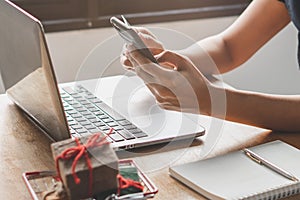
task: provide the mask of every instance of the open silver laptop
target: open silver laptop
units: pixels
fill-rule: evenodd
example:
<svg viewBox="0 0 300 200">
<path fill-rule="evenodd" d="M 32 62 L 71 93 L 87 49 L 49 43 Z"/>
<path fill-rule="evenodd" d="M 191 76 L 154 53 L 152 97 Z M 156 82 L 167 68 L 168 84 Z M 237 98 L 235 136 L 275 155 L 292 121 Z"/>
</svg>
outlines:
<svg viewBox="0 0 300 200">
<path fill-rule="evenodd" d="M 153 97 L 137 77 L 121 76 L 108 77 L 60 85 L 57 84 L 54 69 L 52 65 L 45 38 L 44 32 L 40 21 L 8 1 L 0 1 L 0 68 L 3 82 L 7 95 L 53 140 L 57 141 L 73 137 L 79 137 L 99 132 L 108 133 L 111 126 L 115 131 L 107 137 L 115 149 L 125 149 L 166 142 L 181 139 L 195 138 L 204 134 L 205 130 L 199 124 L 197 118 L 193 119 L 187 114 L 163 110 L 157 106 Z M 118 89 L 119 87 L 126 88 L 126 90 Z M 110 92 L 117 90 L 122 92 Z"/>
</svg>

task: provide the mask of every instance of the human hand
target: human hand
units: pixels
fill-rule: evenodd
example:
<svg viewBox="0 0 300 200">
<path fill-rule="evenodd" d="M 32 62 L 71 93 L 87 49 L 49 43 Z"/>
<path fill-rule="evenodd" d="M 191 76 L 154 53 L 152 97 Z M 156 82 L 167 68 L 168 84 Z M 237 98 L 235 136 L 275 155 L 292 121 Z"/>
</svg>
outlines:
<svg viewBox="0 0 300 200">
<path fill-rule="evenodd" d="M 164 50 L 164 48 L 161 42 L 157 40 L 157 39 L 154 34 L 149 31 L 148 29 L 141 27 L 133 27 L 133 29 L 137 32 L 139 36 L 145 44 L 149 49 L 153 55 L 156 55 L 160 53 Z M 120 57 L 120 61 L 124 68 L 128 70 L 134 70 L 132 63 L 129 60 L 125 55 L 125 53 L 127 50 L 127 45 L 126 43 L 123 47 L 123 49 Z"/>
<path fill-rule="evenodd" d="M 165 109 L 179 111 L 205 114 L 210 115 L 211 105 L 210 91 L 213 86 L 199 71 L 188 58 L 171 51 L 163 51 L 159 54 L 155 56 L 160 65 L 151 62 L 137 51 L 132 45 L 129 45 L 125 53 L 136 73 L 145 83 L 155 97 L 159 106 Z"/>
</svg>

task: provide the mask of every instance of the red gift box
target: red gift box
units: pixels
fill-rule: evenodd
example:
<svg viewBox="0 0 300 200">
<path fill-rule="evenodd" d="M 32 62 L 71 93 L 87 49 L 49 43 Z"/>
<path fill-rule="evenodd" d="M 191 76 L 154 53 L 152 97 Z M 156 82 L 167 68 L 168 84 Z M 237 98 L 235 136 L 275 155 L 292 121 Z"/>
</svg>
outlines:
<svg viewBox="0 0 300 200">
<path fill-rule="evenodd" d="M 116 177 L 118 173 L 118 159 L 114 151 L 103 135 L 97 134 L 90 137 L 85 137 L 73 139 L 69 139 L 59 142 L 53 143 L 51 146 L 53 155 L 56 162 L 58 173 L 71 200 L 84 199 L 100 193 L 116 193 L 118 185 Z"/>
</svg>

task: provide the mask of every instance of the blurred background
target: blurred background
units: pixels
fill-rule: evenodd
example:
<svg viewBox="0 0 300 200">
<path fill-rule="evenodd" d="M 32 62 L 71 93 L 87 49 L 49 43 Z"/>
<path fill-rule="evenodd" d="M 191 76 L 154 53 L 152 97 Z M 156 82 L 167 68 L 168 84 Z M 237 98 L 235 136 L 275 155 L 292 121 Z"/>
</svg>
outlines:
<svg viewBox="0 0 300 200">
<path fill-rule="evenodd" d="M 46 33 L 46 37 L 51 56 L 56 73 L 59 82 L 69 82 L 77 79 L 77 72 L 87 56 L 97 45 L 104 42 L 116 34 L 116 31 L 110 26 L 109 19 L 112 16 L 117 16 L 124 14 L 130 23 L 140 26 L 161 28 L 174 30 L 196 41 L 221 32 L 234 22 L 251 1 L 247 0 L 168 0 L 161 1 L 157 0 L 59 0 L 14 0 L 15 3 L 42 21 Z M 296 94 L 300 93 L 300 71 L 296 60 L 297 38 L 297 32 L 294 26 L 290 24 L 268 43 L 247 62 L 240 68 L 224 75 L 222 77 L 226 82 L 237 88 L 271 93 L 286 94 Z M 112 68 L 107 75 L 122 74 L 121 66 Z M 115 51 L 114 46 L 105 48 L 105 51 Z M 1 83 L 0 85 L 0 93 L 5 92 Z M 101 69 L 101 64 L 96 63 Z"/>
</svg>

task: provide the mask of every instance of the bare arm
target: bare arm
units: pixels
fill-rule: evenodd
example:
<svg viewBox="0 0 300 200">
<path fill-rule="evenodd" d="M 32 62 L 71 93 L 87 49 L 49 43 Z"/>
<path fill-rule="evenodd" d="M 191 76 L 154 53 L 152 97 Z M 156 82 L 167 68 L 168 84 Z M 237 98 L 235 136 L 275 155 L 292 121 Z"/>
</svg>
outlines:
<svg viewBox="0 0 300 200">
<path fill-rule="evenodd" d="M 187 55 L 194 63 L 200 71 L 206 74 L 223 73 L 231 70 L 237 67 L 249 59 L 253 54 L 290 22 L 290 18 L 287 10 L 284 4 L 276 0 L 254 0 L 242 15 L 226 30 L 220 34 L 200 41 L 195 45 L 183 51 L 183 54 Z M 300 131 L 300 124 L 298 120 L 300 117 L 300 95 L 273 95 L 237 90 L 226 89 L 227 109 L 226 114 L 226 119 L 229 120 L 271 129 L 275 130 L 296 131 Z M 207 60 L 203 54 L 203 50 L 207 53 L 214 62 L 204 62 L 212 65 L 210 66 L 203 64 L 203 60 Z M 213 91 L 217 92 L 222 89 L 214 87 Z M 199 46 L 202 48 L 199 51 Z M 216 67 L 212 66 L 214 63 Z"/>
<path fill-rule="evenodd" d="M 206 74 L 218 73 L 218 69 L 221 73 L 231 70 L 235 68 L 248 59 L 260 48 L 277 33 L 290 22 L 290 18 L 284 4 L 276 0 L 254 0 L 247 9 L 232 26 L 220 34 L 201 41 L 185 50 L 178 52 L 190 58 L 183 57 L 174 52 L 170 52 L 163 50 L 161 54 L 156 56 L 159 61 L 175 64 L 178 68 L 176 71 L 167 69 L 158 65 L 153 64 L 136 52 L 127 52 L 128 56 L 133 63 L 137 73 L 147 83 L 159 83 L 157 84 L 148 84 L 149 88 L 155 96 L 160 106 L 172 110 L 200 113 L 222 118 L 224 117 L 222 112 L 212 112 L 212 99 L 226 93 L 226 114 L 225 119 L 275 130 L 290 131 L 300 131 L 300 95 L 272 95 L 224 88 L 211 84 L 199 71 Z M 194 90 L 190 92 L 180 87 L 189 84 Z M 194 101 L 195 95 L 199 105 L 198 107 Z M 218 98 L 215 102 L 223 104 Z M 173 94 L 168 91 L 176 91 Z M 199 68 L 198 72 L 193 69 Z M 217 68 L 212 65 L 216 64 Z M 177 77 L 184 77 L 180 79 Z"/>
<path fill-rule="evenodd" d="M 275 95 L 258 93 L 245 91 L 226 89 L 227 106 L 226 109 L 226 119 L 232 121 L 253 125 L 274 130 L 287 131 L 300 131 L 300 125 L 299 121 L 300 117 L 300 95 Z"/>
<path fill-rule="evenodd" d="M 190 58 L 203 74 L 208 74 L 223 73 L 231 70 L 237 67 L 246 61 L 259 49 L 291 21 L 285 5 L 277 0 L 254 0 L 243 13 L 230 27 L 220 34 L 205 39 L 198 42 L 198 45 L 194 45 L 180 52 Z M 210 57 L 214 62 L 209 62 L 203 53 L 203 49 Z M 215 64 L 217 67 L 206 65 L 202 63 L 208 63 Z"/>
</svg>

